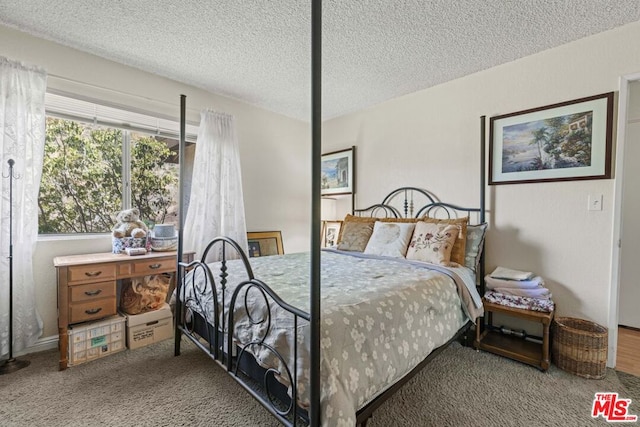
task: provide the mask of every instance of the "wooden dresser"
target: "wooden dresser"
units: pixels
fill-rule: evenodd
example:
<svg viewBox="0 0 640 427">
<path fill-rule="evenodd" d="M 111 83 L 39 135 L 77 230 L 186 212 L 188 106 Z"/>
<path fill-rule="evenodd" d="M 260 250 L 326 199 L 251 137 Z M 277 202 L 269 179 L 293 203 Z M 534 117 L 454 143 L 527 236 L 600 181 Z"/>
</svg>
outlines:
<svg viewBox="0 0 640 427">
<path fill-rule="evenodd" d="M 68 334 L 68 327 L 73 324 L 100 319 L 117 314 L 118 305 L 117 282 L 121 279 L 164 273 L 175 273 L 177 266 L 177 252 L 152 252 L 141 256 L 130 256 L 123 254 L 101 253 L 55 257 L 54 262 L 57 272 L 59 348 L 60 358 L 59 367 L 61 371 L 67 368 Z M 188 252 L 182 255 L 185 262 L 191 262 L 193 258 L 193 252 Z"/>
</svg>

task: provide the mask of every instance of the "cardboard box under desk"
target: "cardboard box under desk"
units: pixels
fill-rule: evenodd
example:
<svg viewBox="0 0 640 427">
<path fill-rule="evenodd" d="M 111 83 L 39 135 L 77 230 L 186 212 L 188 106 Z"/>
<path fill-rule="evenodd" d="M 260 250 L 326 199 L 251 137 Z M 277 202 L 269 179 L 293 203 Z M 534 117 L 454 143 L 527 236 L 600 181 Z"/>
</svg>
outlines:
<svg viewBox="0 0 640 427">
<path fill-rule="evenodd" d="M 124 334 L 125 322 L 125 318 L 119 315 L 115 315 L 102 320 L 79 324 L 70 326 L 68 330 L 68 366 L 73 366 L 106 356 L 111 354 L 125 350 L 125 338 Z"/>
<path fill-rule="evenodd" d="M 129 349 L 134 349 L 138 348 L 173 337 L 173 319 L 171 310 L 169 304 L 165 303 L 162 308 L 149 312 L 136 315 L 126 315 L 127 335 L 127 345 Z"/>
</svg>

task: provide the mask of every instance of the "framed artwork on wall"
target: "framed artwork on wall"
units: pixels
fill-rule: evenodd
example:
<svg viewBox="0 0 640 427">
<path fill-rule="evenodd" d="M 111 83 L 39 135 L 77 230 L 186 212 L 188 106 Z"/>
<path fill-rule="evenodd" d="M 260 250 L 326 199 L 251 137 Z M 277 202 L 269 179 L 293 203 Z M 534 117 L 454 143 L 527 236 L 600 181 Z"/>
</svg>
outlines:
<svg viewBox="0 0 640 427">
<path fill-rule="evenodd" d="M 490 118 L 489 185 L 518 183 L 596 179 L 611 179 L 613 111 L 613 92 L 494 117 Z"/>
<path fill-rule="evenodd" d="M 328 195 L 351 194 L 355 192 L 354 179 L 354 158 L 355 152 L 354 147 L 348 149 L 329 153 L 321 155 L 321 195 Z"/>
<path fill-rule="evenodd" d="M 270 231 L 268 232 L 248 232 L 247 234 L 249 254 L 250 257 L 255 257 L 275 255 L 280 255 L 284 254 L 281 232 L 279 231 Z"/>
</svg>

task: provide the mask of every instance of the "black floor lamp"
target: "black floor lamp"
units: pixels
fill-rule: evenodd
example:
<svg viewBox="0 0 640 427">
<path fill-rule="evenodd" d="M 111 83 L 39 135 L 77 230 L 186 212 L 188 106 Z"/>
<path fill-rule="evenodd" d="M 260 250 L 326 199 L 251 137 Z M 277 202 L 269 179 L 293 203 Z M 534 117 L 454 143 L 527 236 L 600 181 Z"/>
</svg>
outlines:
<svg viewBox="0 0 640 427">
<path fill-rule="evenodd" d="M 8 160 L 9 170 L 8 176 L 4 177 L 9 179 L 9 265 L 9 357 L 0 367 L 0 375 L 12 373 L 29 365 L 31 361 L 19 360 L 13 357 L 13 262 L 12 221 L 13 211 L 12 207 L 13 191 L 13 179 L 18 178 L 14 175 L 13 168 L 14 162 L 13 158 Z"/>
</svg>

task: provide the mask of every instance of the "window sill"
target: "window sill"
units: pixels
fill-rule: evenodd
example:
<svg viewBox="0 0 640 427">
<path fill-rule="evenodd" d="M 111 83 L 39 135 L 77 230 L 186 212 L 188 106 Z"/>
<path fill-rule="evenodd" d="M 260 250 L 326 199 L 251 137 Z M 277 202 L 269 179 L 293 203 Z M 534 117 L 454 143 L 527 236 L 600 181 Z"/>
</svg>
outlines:
<svg viewBox="0 0 640 427">
<path fill-rule="evenodd" d="M 106 238 L 111 237 L 110 233 L 80 233 L 76 234 L 52 234 L 38 235 L 37 242 L 46 241 L 65 241 L 88 240 L 93 240 L 101 238 Z"/>
</svg>

